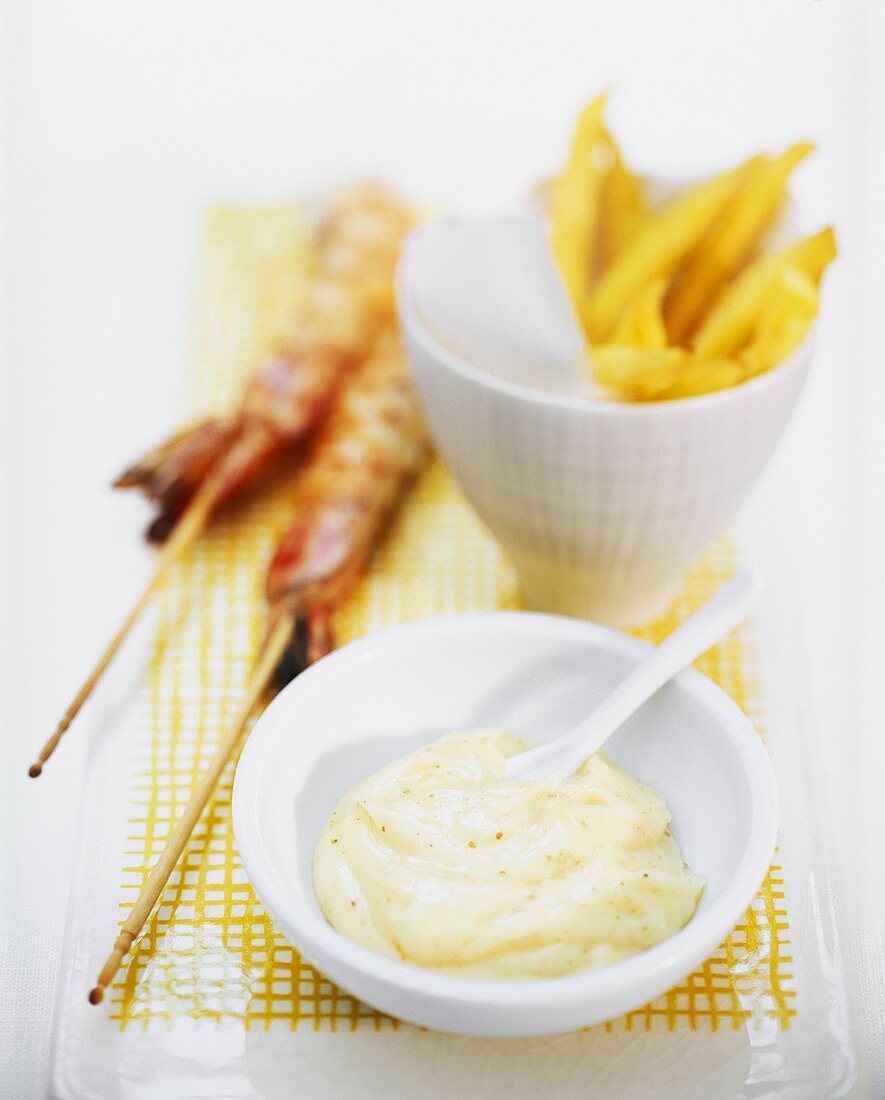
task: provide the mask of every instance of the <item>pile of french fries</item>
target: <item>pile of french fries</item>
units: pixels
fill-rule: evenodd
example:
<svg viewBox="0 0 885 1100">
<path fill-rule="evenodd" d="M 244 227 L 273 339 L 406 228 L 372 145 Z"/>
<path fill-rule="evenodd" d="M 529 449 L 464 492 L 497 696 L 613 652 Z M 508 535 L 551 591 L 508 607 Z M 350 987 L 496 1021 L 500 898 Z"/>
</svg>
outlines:
<svg viewBox="0 0 885 1100">
<path fill-rule="evenodd" d="M 594 380 L 624 400 L 649 401 L 697 396 L 740 384 L 780 363 L 800 345 L 817 313 L 821 277 L 837 251 L 831 227 L 772 253 L 761 250 L 785 203 L 789 175 L 813 148 L 798 143 L 777 156 L 759 155 L 729 172 L 687 188 L 662 206 L 652 207 L 643 182 L 626 164 L 604 121 L 605 95 L 586 106 L 578 121 L 569 159 L 553 186 L 551 196 L 552 246 L 564 280 L 587 337 Z"/>
</svg>

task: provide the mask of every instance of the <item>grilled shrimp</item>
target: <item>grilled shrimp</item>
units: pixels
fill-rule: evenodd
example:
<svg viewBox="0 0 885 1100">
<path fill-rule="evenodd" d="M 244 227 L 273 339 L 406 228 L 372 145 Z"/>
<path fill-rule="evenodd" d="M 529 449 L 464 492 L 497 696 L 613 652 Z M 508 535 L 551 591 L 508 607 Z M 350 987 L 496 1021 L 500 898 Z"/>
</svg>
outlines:
<svg viewBox="0 0 885 1100">
<path fill-rule="evenodd" d="M 344 193 L 322 221 L 317 234 L 318 257 L 316 278 L 307 303 L 299 317 L 292 337 L 275 348 L 249 380 L 238 408 L 231 416 L 204 420 L 179 433 L 126 470 L 115 482 L 116 488 L 138 487 L 158 504 L 158 515 L 147 531 L 151 541 L 163 541 L 210 470 L 219 470 L 216 507 L 252 483 L 281 451 L 305 441 L 323 419 L 348 373 L 370 353 L 378 336 L 394 316 L 393 276 L 401 242 L 413 223 L 410 209 L 383 188 L 372 184 Z"/>
<path fill-rule="evenodd" d="M 283 682 L 334 647 L 330 617 L 360 577 L 386 525 L 428 455 L 429 446 L 424 422 L 398 339 L 390 330 L 342 391 L 337 404 L 313 442 L 310 458 L 296 490 L 297 518 L 285 534 L 269 566 L 266 589 L 271 608 L 271 631 L 281 615 L 296 619 L 291 647 L 281 667 L 280 678 Z"/>
</svg>

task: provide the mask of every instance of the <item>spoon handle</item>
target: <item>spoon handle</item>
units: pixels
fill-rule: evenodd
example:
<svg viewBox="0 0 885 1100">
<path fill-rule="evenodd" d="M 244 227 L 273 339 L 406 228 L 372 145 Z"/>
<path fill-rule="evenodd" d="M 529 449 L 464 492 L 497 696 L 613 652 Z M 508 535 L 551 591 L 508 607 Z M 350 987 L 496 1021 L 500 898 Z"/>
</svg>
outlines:
<svg viewBox="0 0 885 1100">
<path fill-rule="evenodd" d="M 666 683 L 720 640 L 744 619 L 754 604 L 762 585 L 760 574 L 756 570 L 748 569 L 739 573 L 720 588 L 713 598 L 654 649 L 614 690 L 593 712 L 569 733 L 553 742 L 509 758 L 507 765 L 507 778 L 536 778 L 554 771 L 570 774 L 590 755 L 599 750 L 607 739 L 644 703 Z"/>
</svg>

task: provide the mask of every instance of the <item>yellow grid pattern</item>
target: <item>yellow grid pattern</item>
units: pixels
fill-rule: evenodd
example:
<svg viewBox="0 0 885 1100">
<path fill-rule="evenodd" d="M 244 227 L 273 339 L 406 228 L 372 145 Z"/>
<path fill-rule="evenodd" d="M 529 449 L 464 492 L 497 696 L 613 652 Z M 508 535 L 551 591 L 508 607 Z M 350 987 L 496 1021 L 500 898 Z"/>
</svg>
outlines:
<svg viewBox="0 0 885 1100">
<path fill-rule="evenodd" d="M 212 751 L 220 731 L 234 716 L 263 627 L 263 571 L 271 549 L 288 518 L 292 471 L 280 470 L 271 479 L 260 499 L 231 507 L 173 573 L 160 599 L 158 631 L 146 689 L 146 719 L 131 783 L 132 807 L 120 903 L 122 912 L 129 908 Z M 394 1022 L 343 994 L 308 965 L 278 933 L 247 883 L 229 825 L 232 766 L 226 773 L 164 895 L 112 990 L 112 1015 L 122 1027 L 180 1018 L 240 1020 L 245 1027 L 282 1025 L 337 1029 L 397 1027 Z M 208 212 L 203 229 L 186 406 L 191 416 L 226 407 L 261 348 L 287 327 L 308 278 L 310 254 L 303 216 L 291 205 L 217 206 Z M 520 607 L 515 575 L 454 488 L 442 464 L 436 461 L 426 472 L 375 559 L 370 574 L 340 613 L 337 625 L 342 642 L 389 624 L 445 611 Z M 630 1029 L 739 1027 L 749 1018 L 786 1028 L 795 1009 L 788 922 L 781 871 L 775 866 L 743 921 L 704 967 L 653 1003 L 605 1027 Z M 758 722 L 753 652 L 740 631 L 698 663 Z M 667 633 L 734 571 L 734 556 L 728 543 L 714 548 L 687 578 L 681 596 L 662 620 L 641 633 L 652 640 Z"/>
</svg>

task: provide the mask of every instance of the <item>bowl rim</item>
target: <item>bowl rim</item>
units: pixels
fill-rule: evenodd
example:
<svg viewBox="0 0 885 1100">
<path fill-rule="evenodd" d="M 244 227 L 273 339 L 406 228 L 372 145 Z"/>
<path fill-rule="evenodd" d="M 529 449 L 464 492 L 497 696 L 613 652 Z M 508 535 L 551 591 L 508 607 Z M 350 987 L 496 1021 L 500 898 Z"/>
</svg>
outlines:
<svg viewBox="0 0 885 1100">
<path fill-rule="evenodd" d="M 385 957 L 339 934 L 319 915 L 284 890 L 262 840 L 258 796 L 265 763 L 283 730 L 279 720 L 301 694 L 318 689 L 347 664 L 368 660 L 373 650 L 394 648 L 415 633 L 453 635 L 482 628 L 509 628 L 585 644 L 600 643 L 614 651 L 640 660 L 651 644 L 596 623 L 543 613 L 523 611 L 452 612 L 388 627 L 347 644 L 317 662 L 284 688 L 255 723 L 239 759 L 232 794 L 232 818 L 236 843 L 251 884 L 281 928 L 304 955 L 323 969 L 329 956 L 374 985 L 450 1005 L 465 1004 L 475 1008 L 505 1006 L 514 1009 L 578 1002 L 590 1005 L 635 987 L 640 992 L 653 980 L 662 990 L 677 982 L 729 934 L 751 902 L 769 870 L 775 848 L 778 820 L 778 796 L 772 763 L 755 727 L 730 696 L 696 669 L 685 670 L 674 679 L 700 703 L 717 714 L 745 769 L 752 800 L 746 838 L 736 869 L 707 910 L 694 916 L 683 929 L 650 949 L 606 967 L 553 978 L 501 980 L 458 977 Z"/>
<path fill-rule="evenodd" d="M 421 317 L 407 284 L 410 266 L 413 262 L 414 243 L 447 222 L 474 220 L 446 214 L 423 224 L 409 234 L 404 244 L 396 271 L 395 292 L 400 322 L 405 332 L 423 346 L 432 358 L 466 380 L 525 403 L 536 403 L 601 415 L 643 417 L 673 415 L 697 409 L 707 409 L 762 393 L 784 377 L 797 372 L 808 362 L 816 340 L 817 318 L 813 320 L 802 343 L 783 361 L 750 379 L 711 393 L 646 402 L 603 400 L 591 394 L 561 394 L 538 389 L 488 373 L 449 349 L 434 336 Z"/>
</svg>

